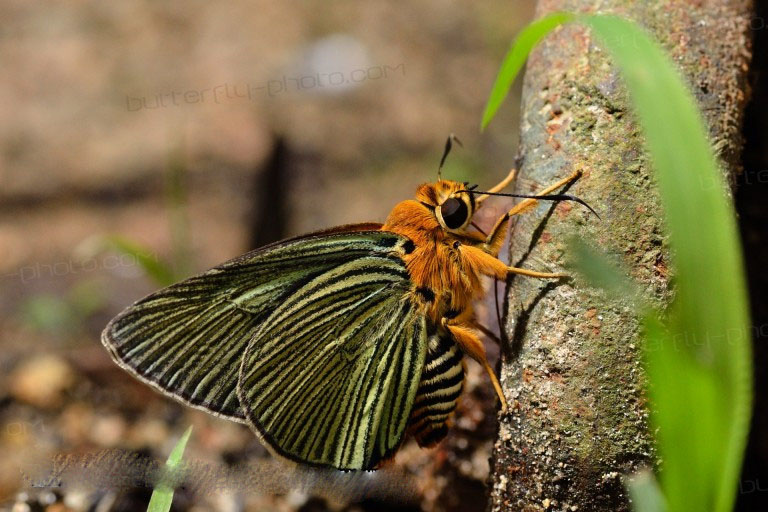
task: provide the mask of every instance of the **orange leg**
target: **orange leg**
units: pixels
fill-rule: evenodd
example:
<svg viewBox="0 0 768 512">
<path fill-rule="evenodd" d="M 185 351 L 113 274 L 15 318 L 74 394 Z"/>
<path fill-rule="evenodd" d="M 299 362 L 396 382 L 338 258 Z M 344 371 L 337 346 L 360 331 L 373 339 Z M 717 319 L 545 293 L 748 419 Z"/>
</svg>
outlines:
<svg viewBox="0 0 768 512">
<path fill-rule="evenodd" d="M 490 253 L 478 247 L 470 246 L 461 246 L 462 257 L 471 265 L 478 269 L 482 274 L 490 276 L 500 280 L 506 280 L 509 275 L 513 274 L 524 275 L 530 277 L 549 279 L 556 279 L 570 277 L 566 274 L 562 273 L 551 273 L 541 272 L 509 266 Z"/>
<path fill-rule="evenodd" d="M 536 199 L 527 198 L 522 200 L 498 220 L 488 235 L 482 249 L 496 257 L 500 250 L 503 240 L 507 223 L 512 216 L 523 213 L 535 207 L 538 202 Z M 551 193 L 561 187 L 570 183 L 582 175 L 581 170 L 577 170 L 568 177 L 559 181 L 556 183 L 533 195 L 546 195 Z"/>
<path fill-rule="evenodd" d="M 506 413 L 508 409 L 506 400 L 499 382 L 493 370 L 487 360 L 485 348 L 482 342 L 475 332 L 471 328 L 460 325 L 451 325 L 447 319 L 442 318 L 442 326 L 448 330 L 459 345 L 463 352 L 479 363 L 485 370 L 489 376 L 501 403 L 501 409 L 502 413 Z"/>
</svg>

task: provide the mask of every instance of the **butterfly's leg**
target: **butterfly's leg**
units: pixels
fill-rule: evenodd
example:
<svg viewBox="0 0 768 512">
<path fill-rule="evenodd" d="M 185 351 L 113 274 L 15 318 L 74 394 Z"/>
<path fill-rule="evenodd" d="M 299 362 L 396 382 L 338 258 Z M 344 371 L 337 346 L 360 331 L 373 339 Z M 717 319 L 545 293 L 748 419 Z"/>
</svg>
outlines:
<svg viewBox="0 0 768 512">
<path fill-rule="evenodd" d="M 503 180 L 493 187 L 488 190 L 487 192 L 495 193 L 500 191 L 507 187 L 515 179 L 516 173 L 516 169 L 512 168 L 509 173 Z M 485 200 L 490 196 L 487 194 L 482 194 L 476 198 L 475 202 L 476 206 L 476 209 L 480 207 Z"/>
<path fill-rule="evenodd" d="M 496 257 L 500 251 L 503 241 L 505 233 L 505 229 L 508 221 L 512 216 L 526 212 L 533 208 L 538 202 L 538 200 L 528 198 L 521 201 L 499 219 L 489 233 L 483 246 L 483 250 Z M 551 193 L 559 188 L 568 184 L 580 177 L 582 173 L 581 170 L 577 170 L 568 177 L 559 181 L 556 183 L 533 195 L 546 195 Z"/>
<path fill-rule="evenodd" d="M 448 319 L 442 318 L 442 326 L 449 331 L 463 352 L 483 366 L 490 378 L 501 403 L 501 412 L 507 413 L 507 404 L 500 384 L 493 370 L 487 360 L 485 348 L 482 342 L 475 332 L 471 328 L 461 325 L 451 325 Z"/>
<path fill-rule="evenodd" d="M 554 279 L 568 277 L 568 274 L 558 273 L 551 273 L 541 272 L 509 266 L 490 253 L 479 247 L 469 245 L 460 247 L 462 256 L 468 264 L 478 269 L 482 274 L 490 276 L 500 280 L 506 280 L 510 274 L 517 274 L 535 278 Z"/>
</svg>

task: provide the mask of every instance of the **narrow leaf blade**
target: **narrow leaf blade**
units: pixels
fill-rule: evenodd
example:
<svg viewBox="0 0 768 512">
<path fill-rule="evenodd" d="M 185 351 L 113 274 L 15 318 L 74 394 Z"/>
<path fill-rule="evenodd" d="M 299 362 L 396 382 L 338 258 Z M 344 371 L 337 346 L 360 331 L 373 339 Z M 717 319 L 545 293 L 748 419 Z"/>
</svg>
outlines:
<svg viewBox="0 0 768 512">
<path fill-rule="evenodd" d="M 506 97 L 514 81 L 533 47 L 548 34 L 557 27 L 573 19 L 573 15 L 568 13 L 555 13 L 535 21 L 522 30 L 513 43 L 505 57 L 495 81 L 483 114 L 480 130 L 484 130 L 493 118 Z"/>
<path fill-rule="evenodd" d="M 156 487 L 152 494 L 147 511 L 150 512 L 169 512 L 173 499 L 174 489 L 162 480 Z M 167 475 L 171 475 L 180 465 L 186 445 L 191 435 L 192 427 L 191 425 L 185 432 L 175 446 L 166 462 Z"/>
<path fill-rule="evenodd" d="M 695 487 L 702 493 L 703 509 L 725 512 L 732 509 L 745 445 L 751 407 L 751 346 L 745 280 L 734 212 L 727 195 L 725 184 L 709 144 L 705 127 L 692 96 L 672 63 L 659 46 L 636 24 L 615 16 L 594 15 L 580 17 L 609 52 L 622 72 L 654 166 L 674 258 L 673 263 L 677 282 L 671 335 L 693 341 L 682 347 L 664 347 L 648 358 L 649 374 L 663 375 L 668 371 L 675 376 L 663 385 L 689 390 L 688 400 L 671 390 L 657 386 L 655 423 L 660 429 L 659 441 L 665 461 L 661 482 L 671 510 L 689 510 L 696 506 L 686 501 Z M 680 421 L 685 409 L 675 408 L 675 402 L 701 417 L 703 421 Z"/>
</svg>

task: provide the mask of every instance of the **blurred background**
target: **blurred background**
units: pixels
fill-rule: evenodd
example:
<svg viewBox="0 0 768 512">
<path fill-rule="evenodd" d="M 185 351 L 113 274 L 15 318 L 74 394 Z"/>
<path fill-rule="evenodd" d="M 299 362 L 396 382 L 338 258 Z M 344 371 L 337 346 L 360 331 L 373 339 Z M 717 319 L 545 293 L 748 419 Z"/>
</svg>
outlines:
<svg viewBox="0 0 768 512">
<path fill-rule="evenodd" d="M 440 2 L 423 0 L 395 4 L 367 1 L 206 3 L 197 1 L 35 2 L 0 0 L 0 106 L 0 468 L 0 510 L 143 510 L 151 488 L 84 489 L 30 486 L 21 468 L 65 454 L 82 455 L 123 449 L 163 461 L 188 425 L 195 427 L 184 458 L 225 469 L 253 463 L 280 473 L 248 428 L 179 405 L 131 378 L 113 363 L 98 338 L 107 321 L 130 303 L 165 284 L 203 270 L 273 240 L 339 224 L 383 220 L 394 203 L 411 197 L 418 183 L 433 180 L 446 137 L 453 131 L 465 144 L 450 156 L 443 176 L 488 187 L 503 178 L 515 161 L 519 98 L 511 98 L 487 132 L 479 134 L 481 112 L 502 57 L 515 33 L 533 17 L 533 2 Z M 334 495 L 325 483 L 287 480 L 208 492 L 187 488 L 177 491 L 174 510 L 388 510 L 397 507 L 419 510 L 484 510 L 488 461 L 496 428 L 494 395 L 486 376 L 470 362 L 468 383 L 449 437 L 433 450 L 422 450 L 408 442 L 378 481 L 389 491 L 372 496 Z M 490 223 L 506 204 L 496 200 L 480 223 Z M 495 329 L 493 300 L 482 313 Z M 497 348 L 489 343 L 489 356 L 495 360 Z"/>
</svg>

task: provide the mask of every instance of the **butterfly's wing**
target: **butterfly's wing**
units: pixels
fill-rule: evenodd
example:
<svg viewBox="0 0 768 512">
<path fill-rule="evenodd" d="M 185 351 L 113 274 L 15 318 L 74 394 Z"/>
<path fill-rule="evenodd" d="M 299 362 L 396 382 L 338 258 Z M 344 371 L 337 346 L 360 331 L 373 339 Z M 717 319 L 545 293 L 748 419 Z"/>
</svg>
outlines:
<svg viewBox="0 0 768 512">
<path fill-rule="evenodd" d="M 110 322 L 102 334 L 102 341 L 118 364 L 141 380 L 161 391 L 190 405 L 238 421 L 245 421 L 237 395 L 236 388 L 240 363 L 248 343 L 264 320 L 293 293 L 316 277 L 344 263 L 372 255 L 391 255 L 407 240 L 392 233 L 373 231 L 378 225 L 368 224 L 340 228 L 278 243 L 253 251 L 201 274 L 159 291 L 133 304 Z"/>
<path fill-rule="evenodd" d="M 295 290 L 264 321 L 248 345 L 242 363 L 238 392 L 246 416 L 258 435 L 273 451 L 292 460 L 341 469 L 371 469 L 394 452 L 402 440 L 419 384 L 427 350 L 426 303 L 422 295 L 415 292 L 403 259 L 385 254 L 372 254 L 349 260 L 322 273 Z"/>
<path fill-rule="evenodd" d="M 428 340 L 428 347 L 418 390 L 414 400 L 408 428 L 408 432 L 414 437 L 420 446 L 425 447 L 433 446 L 442 440 L 448 432 L 450 418 L 454 412 L 463 389 L 465 370 L 462 351 L 448 331 L 430 333 Z"/>
</svg>

